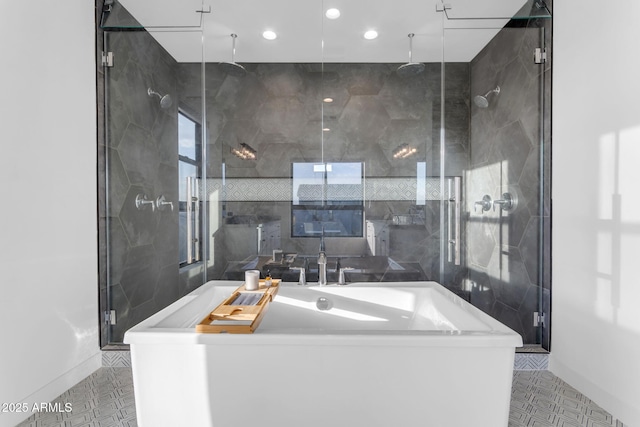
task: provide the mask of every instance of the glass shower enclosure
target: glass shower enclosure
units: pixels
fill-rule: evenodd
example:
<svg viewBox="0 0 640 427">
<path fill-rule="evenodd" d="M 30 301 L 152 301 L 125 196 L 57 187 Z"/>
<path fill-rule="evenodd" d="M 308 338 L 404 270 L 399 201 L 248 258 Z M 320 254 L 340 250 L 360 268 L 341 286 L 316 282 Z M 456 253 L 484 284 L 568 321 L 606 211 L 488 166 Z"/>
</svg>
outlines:
<svg viewBox="0 0 640 427">
<path fill-rule="evenodd" d="M 337 282 L 339 268 L 345 268 L 345 281 L 436 281 L 522 334 L 531 348 L 549 348 L 548 324 L 550 304 L 549 252 L 550 4 L 540 1 L 492 2 L 480 11 L 472 2 L 428 3 L 419 1 L 385 2 L 292 2 L 283 28 L 268 28 L 271 2 L 259 2 L 251 12 L 232 4 L 211 6 L 198 1 L 168 3 L 164 11 L 144 1 L 98 1 L 100 209 L 100 293 L 103 347 L 118 349 L 126 330 L 209 280 L 243 280 L 245 270 L 256 268 L 287 281 L 298 281 L 297 268 L 305 268 L 310 285 L 318 278 L 317 256 L 321 240 L 328 255 L 328 283 Z M 277 32 L 275 41 L 261 36 L 266 28 Z M 338 18 L 327 10 L 338 7 Z"/>
</svg>

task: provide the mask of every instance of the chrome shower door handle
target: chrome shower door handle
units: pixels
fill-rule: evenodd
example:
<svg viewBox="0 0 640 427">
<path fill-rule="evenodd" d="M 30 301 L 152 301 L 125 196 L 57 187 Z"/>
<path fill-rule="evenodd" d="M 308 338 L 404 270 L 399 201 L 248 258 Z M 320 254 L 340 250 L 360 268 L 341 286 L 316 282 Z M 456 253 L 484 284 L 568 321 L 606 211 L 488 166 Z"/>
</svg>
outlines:
<svg viewBox="0 0 640 427">
<path fill-rule="evenodd" d="M 460 265 L 461 261 L 460 253 L 461 255 L 461 177 L 453 177 L 448 181 L 449 187 L 448 213 L 449 218 L 448 225 L 448 262 L 452 262 L 456 265 Z"/>
<path fill-rule="evenodd" d="M 186 177 L 186 201 L 185 205 L 186 211 L 186 226 L 187 258 L 187 263 L 193 263 L 193 225 L 191 220 L 192 216 L 192 206 L 191 199 L 193 183 L 193 177 Z"/>
<path fill-rule="evenodd" d="M 193 180 L 195 184 L 193 190 L 195 194 L 193 194 L 191 199 L 194 205 L 194 253 L 194 261 L 200 261 L 200 247 L 201 243 L 200 240 L 200 235 L 201 231 L 200 228 L 201 223 L 200 214 L 200 199 L 199 195 L 201 187 L 201 181 L 198 177 Z"/>
</svg>

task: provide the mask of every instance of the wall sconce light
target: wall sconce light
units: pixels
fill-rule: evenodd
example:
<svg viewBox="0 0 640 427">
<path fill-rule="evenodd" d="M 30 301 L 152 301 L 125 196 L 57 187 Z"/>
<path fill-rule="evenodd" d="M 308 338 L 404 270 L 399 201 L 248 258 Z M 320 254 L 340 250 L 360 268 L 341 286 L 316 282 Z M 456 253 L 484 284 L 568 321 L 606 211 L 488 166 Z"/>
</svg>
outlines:
<svg viewBox="0 0 640 427">
<path fill-rule="evenodd" d="M 401 158 L 406 158 L 416 153 L 417 152 L 417 148 L 409 146 L 409 145 L 405 143 L 406 144 L 402 144 L 395 149 L 394 149 L 393 153 L 393 157 L 394 159 Z"/>
<path fill-rule="evenodd" d="M 240 143 L 240 148 L 235 147 L 231 148 L 231 152 L 238 157 L 244 160 L 256 160 L 256 150 L 244 143 Z"/>
</svg>

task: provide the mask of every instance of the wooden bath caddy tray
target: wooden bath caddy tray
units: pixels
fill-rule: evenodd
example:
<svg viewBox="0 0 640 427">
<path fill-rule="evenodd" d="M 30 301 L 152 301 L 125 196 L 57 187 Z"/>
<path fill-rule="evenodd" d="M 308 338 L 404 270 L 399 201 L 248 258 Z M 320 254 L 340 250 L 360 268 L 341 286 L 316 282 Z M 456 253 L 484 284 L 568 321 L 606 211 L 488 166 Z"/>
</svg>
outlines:
<svg viewBox="0 0 640 427">
<path fill-rule="evenodd" d="M 207 333 L 253 333 L 258 327 L 267 310 L 269 304 L 278 291 L 280 279 L 273 279 L 270 287 L 265 286 L 264 281 L 259 281 L 259 288 L 256 290 L 246 290 L 244 284 L 237 288 L 234 292 L 203 319 L 200 323 L 196 325 L 196 332 Z"/>
</svg>

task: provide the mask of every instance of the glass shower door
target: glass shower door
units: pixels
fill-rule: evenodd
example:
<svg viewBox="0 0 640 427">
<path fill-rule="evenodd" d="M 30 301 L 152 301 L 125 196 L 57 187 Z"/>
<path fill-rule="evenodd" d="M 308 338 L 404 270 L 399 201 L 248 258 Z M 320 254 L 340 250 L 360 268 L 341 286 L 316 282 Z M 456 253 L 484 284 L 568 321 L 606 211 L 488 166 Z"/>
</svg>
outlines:
<svg viewBox="0 0 640 427">
<path fill-rule="evenodd" d="M 100 303 L 103 316 L 101 342 L 102 346 L 121 343 L 127 329 L 175 301 L 204 282 L 206 276 L 203 261 L 206 257 L 206 248 L 199 244 L 200 225 L 206 216 L 206 206 L 196 184 L 202 175 L 201 160 L 201 77 L 198 66 L 195 71 L 177 61 L 175 52 L 171 53 L 162 45 L 167 27 L 143 28 L 118 1 L 103 7 L 100 32 L 103 62 L 99 72 L 104 81 L 103 88 L 104 114 L 100 121 L 102 132 L 98 159 L 104 171 L 100 191 Z M 200 29 L 171 27 L 171 36 L 180 38 L 199 52 L 202 41 Z M 187 175 L 193 184 L 188 202 L 179 186 L 179 179 Z M 191 232 L 188 243 L 182 229 L 188 225 Z M 194 88 L 184 82 L 195 83 Z M 185 248 L 185 259 L 180 255 Z M 187 207 L 190 217 L 185 218 Z"/>
<path fill-rule="evenodd" d="M 443 155 L 445 184 L 448 176 L 460 176 L 462 180 L 461 198 L 449 190 L 445 195 L 441 233 L 447 236 L 448 248 L 442 253 L 443 283 L 475 305 L 521 334 L 526 345 L 549 349 L 549 308 L 550 304 L 549 251 L 549 144 L 550 48 L 550 14 L 543 2 L 527 2 L 512 19 L 492 19 L 461 16 L 452 10 L 446 10 L 444 37 L 444 92 Z M 458 44 L 481 39 L 487 40 L 468 62 L 459 63 L 452 53 Z M 450 239 L 452 224 L 461 226 L 462 263 L 455 265 L 448 254 L 456 239 Z M 451 214 L 459 202 L 462 210 L 460 218 Z M 459 84 L 462 75 L 469 76 L 466 83 Z"/>
</svg>

